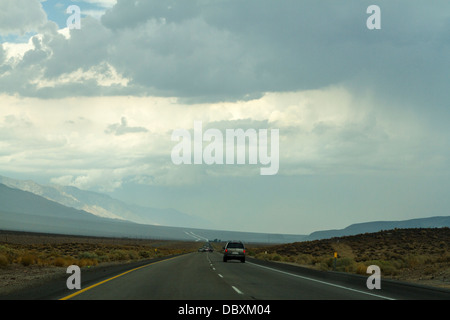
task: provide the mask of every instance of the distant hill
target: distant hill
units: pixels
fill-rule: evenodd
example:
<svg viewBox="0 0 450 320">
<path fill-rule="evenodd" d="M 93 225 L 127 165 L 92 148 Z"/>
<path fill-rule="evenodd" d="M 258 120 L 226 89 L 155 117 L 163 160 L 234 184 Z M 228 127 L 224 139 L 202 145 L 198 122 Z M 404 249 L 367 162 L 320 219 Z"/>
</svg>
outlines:
<svg viewBox="0 0 450 320">
<path fill-rule="evenodd" d="M 16 189 L 0 184 L 0 229 L 4 230 L 47 233 L 74 235 L 110 237 L 173 240 L 194 241 L 204 241 L 217 239 L 224 240 L 237 239 L 247 242 L 272 243 L 283 243 L 299 241 L 304 237 L 300 235 L 290 235 L 227 231 L 152 225 L 146 224 L 141 224 L 119 219 L 100 217 L 85 211 L 65 206 L 27 191 Z"/>
<path fill-rule="evenodd" d="M 0 212 L 10 212 L 27 214 L 39 217 L 66 219 L 75 219 L 89 222 L 94 221 L 99 221 L 99 218 L 92 214 L 84 211 L 64 206 L 56 202 L 45 199 L 32 193 L 8 187 L 6 185 L 0 184 Z"/>
<path fill-rule="evenodd" d="M 376 232 L 384 230 L 389 230 L 397 228 L 402 229 L 409 228 L 431 228 L 450 227 L 450 216 L 435 216 L 437 217 L 421 218 L 399 221 L 378 221 L 354 224 L 351 225 L 343 229 L 318 231 L 312 233 L 304 238 L 304 241 L 316 240 L 353 235 Z"/>
<path fill-rule="evenodd" d="M 75 187 L 54 185 L 50 186 L 44 186 L 30 180 L 18 180 L 0 176 L 0 183 L 13 188 L 30 192 L 34 194 L 63 205 L 88 212 L 100 217 L 124 220 L 144 224 L 185 227 L 198 228 L 206 228 L 211 227 L 211 223 L 204 219 L 180 212 L 174 209 L 163 209 L 131 205 L 113 198 L 107 195 L 95 192 L 81 190 Z"/>
</svg>

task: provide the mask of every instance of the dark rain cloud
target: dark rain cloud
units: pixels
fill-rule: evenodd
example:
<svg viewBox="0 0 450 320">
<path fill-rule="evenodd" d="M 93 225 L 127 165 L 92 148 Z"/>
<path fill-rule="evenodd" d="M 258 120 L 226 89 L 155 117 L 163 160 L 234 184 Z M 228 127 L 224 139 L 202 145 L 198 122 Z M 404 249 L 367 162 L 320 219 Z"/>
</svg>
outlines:
<svg viewBox="0 0 450 320">
<path fill-rule="evenodd" d="M 124 0 L 118 0 L 117 4 L 106 12 L 100 21 L 90 17 L 83 19 L 81 30 L 72 30 L 70 39 L 66 39 L 51 26 L 47 27 L 41 42 L 35 41 L 35 45 L 7 76 L 0 78 L 3 92 L 44 98 L 72 96 L 131 95 L 148 95 L 174 97 L 185 103 L 249 100 L 259 98 L 266 92 L 282 92 L 324 88 L 331 85 L 342 85 L 355 92 L 372 91 L 381 99 L 380 107 L 385 107 L 387 101 L 398 101 L 397 106 L 421 111 L 427 117 L 431 108 L 442 119 L 448 112 L 448 79 L 450 44 L 449 2 L 437 1 L 431 6 L 425 2 L 395 1 L 380 0 L 377 4 L 381 7 L 381 30 L 368 30 L 366 26 L 368 1 L 309 1 L 288 0 L 281 2 L 266 0 L 228 1 L 165 1 L 153 0 L 136 2 Z M 52 87 L 38 86 L 40 79 L 53 80 L 79 70 L 86 71 L 105 63 L 111 65 L 120 75 L 129 80 L 127 85 L 102 86 L 92 79 L 82 83 L 60 83 Z"/>
</svg>

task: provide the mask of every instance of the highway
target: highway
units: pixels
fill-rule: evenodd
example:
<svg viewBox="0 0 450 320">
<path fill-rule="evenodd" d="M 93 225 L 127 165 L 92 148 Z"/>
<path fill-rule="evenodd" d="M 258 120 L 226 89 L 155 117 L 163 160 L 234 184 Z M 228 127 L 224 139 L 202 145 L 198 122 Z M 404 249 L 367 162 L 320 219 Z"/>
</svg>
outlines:
<svg viewBox="0 0 450 320">
<path fill-rule="evenodd" d="M 440 290 L 389 281 L 382 281 L 381 289 L 375 289 L 369 290 L 366 286 L 367 277 L 333 272 L 320 272 L 285 264 L 261 261 L 249 258 L 243 263 L 236 261 L 223 262 L 221 253 L 195 252 L 147 264 L 109 277 L 95 283 L 84 284 L 81 290 L 68 290 L 57 298 L 61 300 L 229 300 L 233 301 L 242 300 L 350 300 L 445 299 L 450 299 L 450 291 Z"/>
</svg>

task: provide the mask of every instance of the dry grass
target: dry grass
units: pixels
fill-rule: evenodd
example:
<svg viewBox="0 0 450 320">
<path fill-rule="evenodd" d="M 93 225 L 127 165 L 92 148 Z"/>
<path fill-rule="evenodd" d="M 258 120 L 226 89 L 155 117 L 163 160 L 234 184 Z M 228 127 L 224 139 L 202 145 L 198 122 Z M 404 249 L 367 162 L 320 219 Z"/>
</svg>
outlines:
<svg viewBox="0 0 450 320">
<path fill-rule="evenodd" d="M 38 285 L 64 273 L 68 265 L 77 265 L 83 267 L 105 266 L 166 256 L 188 252 L 196 251 L 199 243 L 193 242 L 128 239 L 83 237 L 0 231 L 0 295 L 7 295 L 15 291 L 24 289 L 32 285 Z"/>
<path fill-rule="evenodd" d="M 4 268 L 15 265 L 28 266 L 38 265 L 39 266 L 47 266 L 66 267 L 70 265 L 87 266 L 95 266 L 102 263 L 109 262 L 121 262 L 136 261 L 189 252 L 197 249 L 198 244 L 193 242 L 186 242 L 151 240 L 79 237 L 48 235 L 26 233 L 0 232 L 0 268 Z"/>
<path fill-rule="evenodd" d="M 338 253 L 335 270 L 366 275 L 367 267 L 371 265 L 378 265 L 384 277 L 408 281 L 419 282 L 425 284 L 450 288 L 450 228 L 432 228 L 428 229 L 398 229 L 337 238 L 262 247 L 249 248 L 249 253 L 259 259 L 270 260 L 296 264 L 322 270 L 334 270 L 334 252 Z"/>
</svg>

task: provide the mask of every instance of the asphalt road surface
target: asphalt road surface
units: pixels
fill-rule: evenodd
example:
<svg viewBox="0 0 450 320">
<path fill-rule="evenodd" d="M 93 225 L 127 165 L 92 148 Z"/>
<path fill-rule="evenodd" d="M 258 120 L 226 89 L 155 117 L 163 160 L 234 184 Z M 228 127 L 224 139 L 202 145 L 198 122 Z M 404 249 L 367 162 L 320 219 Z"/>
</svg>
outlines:
<svg viewBox="0 0 450 320">
<path fill-rule="evenodd" d="M 196 252 L 152 263 L 120 273 L 102 280 L 96 283 L 85 285 L 79 290 L 68 290 L 61 295 L 53 298 L 68 300 L 228 300 L 327 300 L 408 299 L 450 299 L 450 291 L 406 284 L 381 279 L 381 289 L 368 289 L 366 284 L 367 276 L 350 275 L 336 272 L 320 272 L 289 265 L 271 262 L 266 262 L 247 258 L 246 262 L 233 261 L 223 262 L 221 254 L 217 252 L 211 253 Z"/>
</svg>

